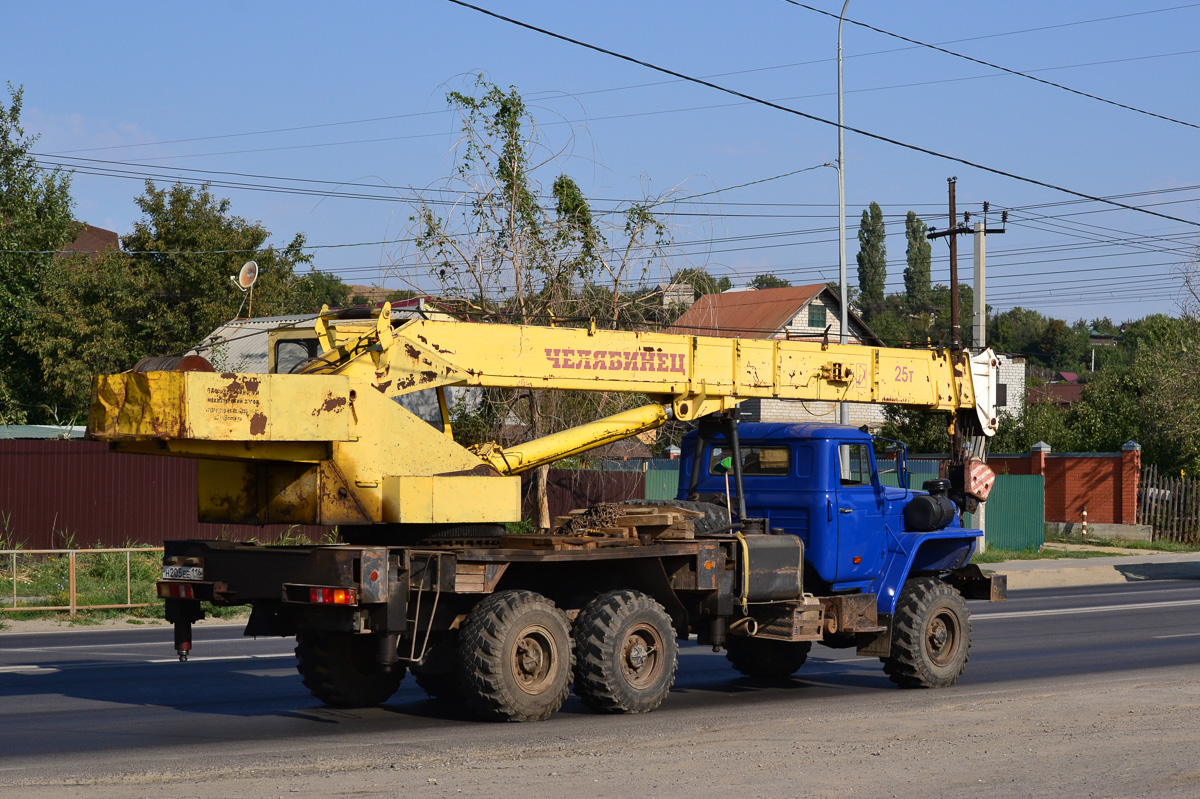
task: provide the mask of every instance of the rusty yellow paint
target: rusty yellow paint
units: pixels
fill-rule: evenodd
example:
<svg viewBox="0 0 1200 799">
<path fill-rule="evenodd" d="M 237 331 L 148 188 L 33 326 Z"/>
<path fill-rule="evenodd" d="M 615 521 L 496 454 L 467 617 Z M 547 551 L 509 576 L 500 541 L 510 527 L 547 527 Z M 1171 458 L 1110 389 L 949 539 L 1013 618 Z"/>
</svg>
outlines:
<svg viewBox="0 0 1200 799">
<path fill-rule="evenodd" d="M 298 375 L 156 372 L 98 376 L 94 381 L 88 434 L 124 450 L 199 458 L 200 516 L 207 521 L 361 524 L 388 522 L 460 523 L 519 520 L 519 479 L 507 476 L 658 427 L 669 413 L 684 420 L 731 408 L 751 397 L 890 403 L 945 410 L 976 408 L 985 427 L 994 430 L 994 360 L 988 351 L 971 359 L 943 350 L 907 350 L 788 341 L 714 338 L 641 332 L 568 329 L 419 320 L 392 329 L 387 307 L 376 319 L 319 321 L 314 332 L 322 341 L 323 356 Z M 394 399 L 413 390 L 459 386 L 606 391 L 647 394 L 650 405 L 506 449 L 491 444 L 475 454 L 405 410 Z"/>
<path fill-rule="evenodd" d="M 166 440 L 276 442 L 349 441 L 349 379 L 338 376 L 271 375 L 193 372 L 134 372 L 97 377 L 89 417 L 89 432 L 95 439 L 112 440 L 157 438 Z M 276 394 L 285 399 L 273 403 Z"/>
<path fill-rule="evenodd" d="M 447 476 L 397 475 L 385 478 L 383 486 L 383 521 L 394 523 L 492 523 L 521 521 L 520 477 L 461 475 Z"/>
<path fill-rule="evenodd" d="M 187 426 L 186 408 L 180 400 L 188 372 L 150 372 L 94 376 L 92 383 L 92 399 L 89 410 L 88 429 L 90 436 L 104 440 L 111 440 L 120 438 L 171 439 L 186 436 Z"/>
</svg>

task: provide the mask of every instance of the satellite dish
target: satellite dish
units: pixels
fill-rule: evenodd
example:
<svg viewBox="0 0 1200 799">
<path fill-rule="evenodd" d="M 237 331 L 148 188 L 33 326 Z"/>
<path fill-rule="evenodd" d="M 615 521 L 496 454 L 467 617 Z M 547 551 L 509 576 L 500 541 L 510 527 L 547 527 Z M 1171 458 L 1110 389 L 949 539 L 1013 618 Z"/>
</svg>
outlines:
<svg viewBox="0 0 1200 799">
<path fill-rule="evenodd" d="M 253 286 L 258 276 L 258 267 L 255 261 L 248 261 L 242 267 L 235 281 L 243 291 L 247 290 Z"/>
</svg>

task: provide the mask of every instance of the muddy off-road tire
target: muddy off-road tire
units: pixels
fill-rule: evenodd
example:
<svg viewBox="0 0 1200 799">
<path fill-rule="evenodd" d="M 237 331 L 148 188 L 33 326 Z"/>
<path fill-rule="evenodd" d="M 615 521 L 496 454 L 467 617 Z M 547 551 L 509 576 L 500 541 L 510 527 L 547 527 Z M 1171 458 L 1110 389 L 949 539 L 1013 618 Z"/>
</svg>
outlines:
<svg viewBox="0 0 1200 799">
<path fill-rule="evenodd" d="M 307 630 L 300 630 L 297 635 L 297 668 L 304 684 L 314 696 L 328 706 L 339 708 L 359 708 L 372 707 L 383 703 L 397 691 L 405 673 L 404 667 L 398 664 L 386 672 L 377 661 L 377 641 L 373 635 Z"/>
<path fill-rule="evenodd" d="M 422 688 L 429 697 L 438 700 L 452 702 L 460 699 L 459 678 L 456 666 L 458 651 L 456 639 L 447 639 L 430 645 L 421 664 L 410 664 L 409 670 L 418 686 Z"/>
<path fill-rule="evenodd" d="M 642 713 L 654 710 L 665 700 L 673 684 L 677 668 L 678 647 L 671 619 L 661 605 L 648 595 L 633 590 L 617 590 L 600 595 L 586 605 L 575 620 L 574 629 L 576 661 L 574 673 L 574 691 L 584 704 L 596 711 L 610 713 Z"/>
<path fill-rule="evenodd" d="M 896 608 L 891 656 L 881 659 L 886 673 L 893 683 L 906 688 L 946 687 L 955 683 L 964 670 L 969 657 L 972 630 L 969 611 L 961 595 L 950 585 L 931 577 L 916 577 L 905 582 Z"/>
<path fill-rule="evenodd" d="M 789 642 L 734 635 L 730 635 L 725 642 L 726 657 L 735 670 L 748 677 L 769 680 L 783 680 L 795 674 L 806 662 L 812 643 L 807 641 L 797 642 Z"/>
<path fill-rule="evenodd" d="M 484 719 L 521 722 L 546 719 L 560 708 L 568 693 L 574 659 L 569 625 L 565 614 L 544 596 L 525 590 L 506 590 L 490 595 L 474 607 L 460 628 L 457 665 L 460 689 L 464 703 Z"/>
</svg>

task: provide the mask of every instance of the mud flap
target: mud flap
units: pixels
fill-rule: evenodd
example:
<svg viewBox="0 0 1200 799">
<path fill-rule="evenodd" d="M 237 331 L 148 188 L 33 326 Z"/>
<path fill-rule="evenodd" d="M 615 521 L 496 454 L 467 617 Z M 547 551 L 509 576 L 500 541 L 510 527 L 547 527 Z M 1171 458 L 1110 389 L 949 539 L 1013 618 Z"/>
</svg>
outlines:
<svg viewBox="0 0 1200 799">
<path fill-rule="evenodd" d="M 993 574 L 985 575 L 977 564 L 969 564 L 965 567 L 950 570 L 944 579 L 948 583 L 954 587 L 967 599 L 983 600 L 992 602 L 1003 601 L 1007 600 L 1007 574 Z"/>
<path fill-rule="evenodd" d="M 880 632 L 857 633 L 855 637 L 857 648 L 856 652 L 857 656 L 876 657 L 887 657 L 891 655 L 892 632 L 892 614 L 878 613 L 878 625 L 885 628 Z"/>
</svg>

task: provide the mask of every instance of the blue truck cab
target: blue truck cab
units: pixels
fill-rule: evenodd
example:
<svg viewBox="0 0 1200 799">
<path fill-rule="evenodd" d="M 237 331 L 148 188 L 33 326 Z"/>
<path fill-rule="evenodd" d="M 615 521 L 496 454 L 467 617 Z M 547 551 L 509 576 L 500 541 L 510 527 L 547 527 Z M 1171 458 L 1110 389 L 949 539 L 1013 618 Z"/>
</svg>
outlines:
<svg viewBox="0 0 1200 799">
<path fill-rule="evenodd" d="M 904 508 L 923 491 L 883 485 L 876 465 L 872 436 L 857 428 L 833 424 L 743 423 L 738 426 L 747 516 L 766 519 L 766 527 L 799 537 L 804 544 L 806 585 L 812 590 L 833 593 L 876 593 L 879 613 L 893 613 L 899 588 L 911 572 L 945 572 L 968 565 L 982 531 L 963 527 L 956 507 L 948 524 L 938 531 L 905 530 Z M 723 504 L 729 472 L 722 474 L 718 464 L 732 454 L 728 442 L 719 434 L 706 444 L 697 490 Z M 685 457 L 681 465 L 678 500 L 688 499 L 693 459 Z M 695 448 L 696 431 L 683 437 L 682 452 L 689 453 Z"/>
<path fill-rule="evenodd" d="M 884 485 L 875 458 L 875 439 L 864 430 L 835 424 L 741 423 L 736 428 L 746 518 L 763 520 L 760 527 L 771 534 L 795 536 L 802 542 L 804 591 L 808 595 L 874 600 L 879 633 L 826 636 L 824 643 L 833 646 L 858 645 L 859 653 L 888 659 L 906 618 L 919 615 L 923 630 L 938 636 L 938 614 L 924 606 L 937 602 L 935 595 L 960 604 L 962 598 L 1001 600 L 1005 592 L 1003 577 L 986 576 L 971 562 L 981 530 L 962 527 L 959 509 L 944 494 L 949 481 L 934 481 L 930 492 L 908 488 L 903 455 L 896 456 L 896 485 Z M 738 521 L 737 487 L 731 463 L 733 448 L 726 433 L 710 430 L 702 439 L 696 430 L 684 436 L 677 500 L 701 500 L 726 507 L 732 524 Z M 948 612 L 941 623 L 961 625 L 969 647 L 969 626 L 962 617 L 965 605 L 958 616 Z M 911 684 L 939 684 L 923 675 L 914 680 L 910 670 L 896 681 Z M 762 661 L 763 652 L 755 650 L 753 657 Z M 906 601 L 921 608 L 900 607 Z"/>
</svg>

